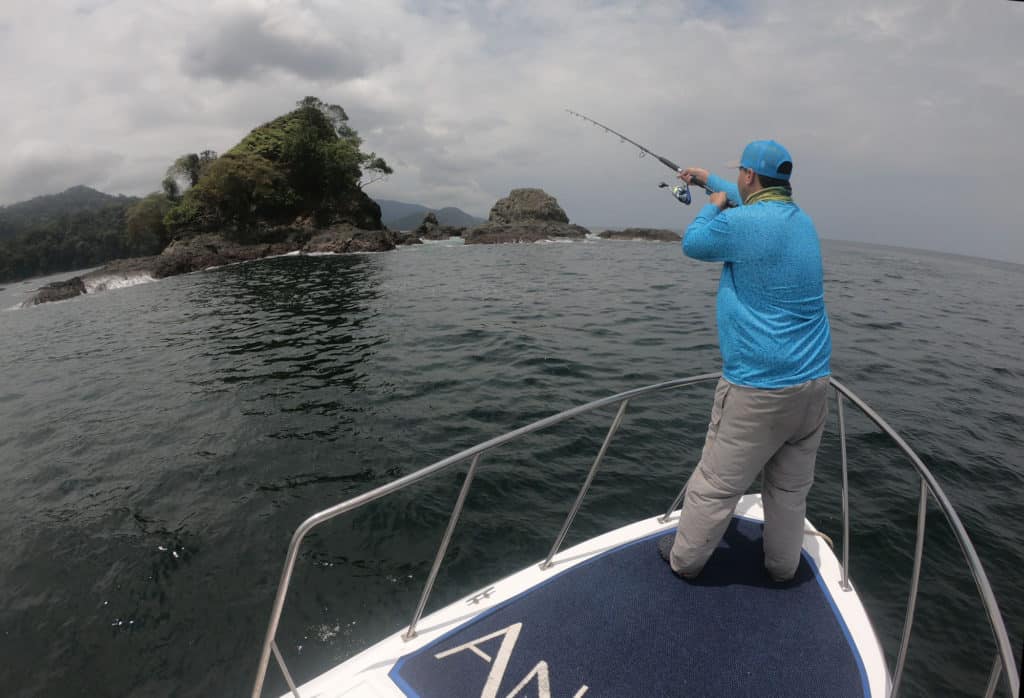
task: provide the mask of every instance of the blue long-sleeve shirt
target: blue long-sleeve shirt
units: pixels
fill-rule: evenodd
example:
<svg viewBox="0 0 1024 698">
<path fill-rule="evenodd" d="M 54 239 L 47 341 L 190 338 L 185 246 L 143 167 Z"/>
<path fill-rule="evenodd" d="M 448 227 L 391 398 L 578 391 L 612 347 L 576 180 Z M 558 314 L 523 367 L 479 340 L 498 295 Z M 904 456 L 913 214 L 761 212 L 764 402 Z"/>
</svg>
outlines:
<svg viewBox="0 0 1024 698">
<path fill-rule="evenodd" d="M 682 244 L 685 255 L 699 260 L 723 262 L 717 300 L 717 322 L 724 377 L 734 384 L 766 389 L 787 387 L 830 374 L 831 340 L 829 323 L 824 301 L 823 276 L 819 239 L 812 221 L 796 204 L 790 202 L 764 201 L 721 211 L 711 203 L 705 206 L 687 229 Z M 707 183 L 713 191 L 724 191 L 732 202 L 740 202 L 738 187 L 712 174 Z"/>
</svg>

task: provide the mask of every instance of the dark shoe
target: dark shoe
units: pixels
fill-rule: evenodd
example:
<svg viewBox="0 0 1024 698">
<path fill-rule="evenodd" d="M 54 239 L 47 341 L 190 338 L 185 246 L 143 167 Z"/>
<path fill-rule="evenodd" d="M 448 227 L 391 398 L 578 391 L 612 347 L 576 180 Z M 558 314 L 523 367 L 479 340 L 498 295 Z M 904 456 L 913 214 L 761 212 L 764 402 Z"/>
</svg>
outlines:
<svg viewBox="0 0 1024 698">
<path fill-rule="evenodd" d="M 668 563 L 671 570 L 671 551 L 673 547 L 675 539 L 675 533 L 658 538 L 657 545 L 658 551 L 663 560 Z M 689 580 L 694 578 L 685 575 L 672 569 L 673 573 L 680 578 Z"/>
<path fill-rule="evenodd" d="M 657 548 L 660 555 L 665 562 L 668 563 L 671 570 L 671 552 L 675 539 L 675 532 L 657 539 Z M 672 570 L 675 575 L 682 577 L 679 573 Z"/>
<path fill-rule="evenodd" d="M 794 578 L 795 574 L 792 574 L 786 577 L 780 577 L 767 570 L 766 567 L 765 571 L 771 581 L 776 584 L 782 585 L 786 585 L 792 582 Z"/>
</svg>

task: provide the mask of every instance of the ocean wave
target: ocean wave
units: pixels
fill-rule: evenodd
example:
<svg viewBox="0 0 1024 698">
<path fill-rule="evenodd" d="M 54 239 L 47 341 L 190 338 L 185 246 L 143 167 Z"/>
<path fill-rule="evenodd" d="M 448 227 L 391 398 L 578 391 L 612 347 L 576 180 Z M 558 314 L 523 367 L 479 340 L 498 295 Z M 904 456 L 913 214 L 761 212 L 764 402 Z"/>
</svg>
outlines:
<svg viewBox="0 0 1024 698">
<path fill-rule="evenodd" d="M 107 274 L 82 278 L 86 294 L 135 286 L 156 281 L 149 273 L 143 272 L 139 273 Z"/>
<path fill-rule="evenodd" d="M 421 241 L 423 245 L 433 245 L 449 247 L 456 246 L 461 246 L 465 243 L 461 237 L 454 236 L 446 239 L 435 240 L 423 239 Z"/>
</svg>

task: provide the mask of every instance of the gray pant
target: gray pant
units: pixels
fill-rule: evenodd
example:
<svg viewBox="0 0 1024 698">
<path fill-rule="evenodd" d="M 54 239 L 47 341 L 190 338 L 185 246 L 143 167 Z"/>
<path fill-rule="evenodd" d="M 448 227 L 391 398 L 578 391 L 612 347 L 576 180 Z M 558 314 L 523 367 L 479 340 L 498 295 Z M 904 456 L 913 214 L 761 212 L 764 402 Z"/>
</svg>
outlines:
<svg viewBox="0 0 1024 698">
<path fill-rule="evenodd" d="M 815 460 L 826 420 L 828 376 L 790 387 L 768 390 L 737 386 L 721 378 L 716 388 L 714 404 L 701 459 L 689 480 L 671 556 L 672 569 L 689 578 L 700 573 L 727 528 L 737 502 L 760 472 L 764 471 L 763 500 L 765 518 L 764 541 L 764 564 L 770 575 L 779 581 L 793 577 L 799 563 L 806 509 L 806 497 L 813 482 Z"/>
</svg>

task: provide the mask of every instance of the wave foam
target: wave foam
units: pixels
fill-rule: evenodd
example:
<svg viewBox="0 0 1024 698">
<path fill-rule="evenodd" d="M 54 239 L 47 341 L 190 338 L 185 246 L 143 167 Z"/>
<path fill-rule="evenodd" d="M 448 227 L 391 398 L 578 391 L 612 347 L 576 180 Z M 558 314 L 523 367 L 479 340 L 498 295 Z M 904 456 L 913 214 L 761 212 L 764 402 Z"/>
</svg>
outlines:
<svg viewBox="0 0 1024 698">
<path fill-rule="evenodd" d="M 423 239 L 421 241 L 423 245 L 437 245 L 449 247 L 460 246 L 464 244 L 463 238 L 456 236 L 452 236 L 446 239 L 435 240 Z M 409 247 L 416 247 L 415 245 Z"/>
<path fill-rule="evenodd" d="M 140 273 L 108 274 L 83 278 L 86 294 L 135 286 L 156 281 L 157 280 L 148 273 L 144 272 Z"/>
</svg>

